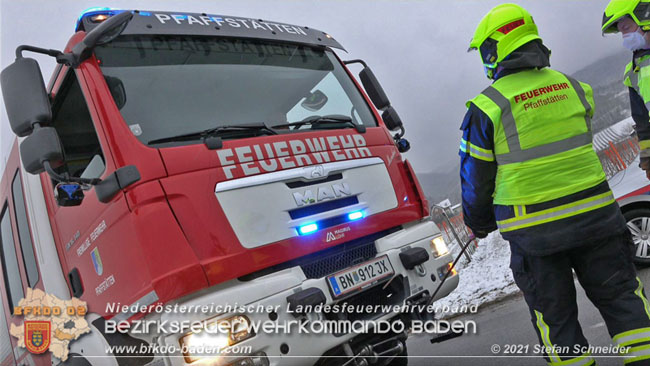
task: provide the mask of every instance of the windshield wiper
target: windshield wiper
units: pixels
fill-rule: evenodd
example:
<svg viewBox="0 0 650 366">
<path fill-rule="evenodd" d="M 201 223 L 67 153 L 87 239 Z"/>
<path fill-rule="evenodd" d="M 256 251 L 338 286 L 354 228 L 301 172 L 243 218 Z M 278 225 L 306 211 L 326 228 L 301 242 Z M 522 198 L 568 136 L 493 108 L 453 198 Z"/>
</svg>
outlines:
<svg viewBox="0 0 650 366">
<path fill-rule="evenodd" d="M 366 133 L 366 126 L 354 123 L 350 117 L 342 115 L 326 115 L 324 116 L 317 116 L 293 123 L 289 123 L 277 125 L 272 126 L 275 128 L 282 127 L 292 127 L 292 130 L 295 130 L 299 128 L 304 125 L 311 125 L 312 129 L 321 125 L 340 124 L 344 124 L 353 127 L 360 133 Z"/>
<path fill-rule="evenodd" d="M 252 133 L 254 137 L 260 132 L 267 134 L 275 135 L 279 133 L 265 124 L 243 124 L 241 125 L 231 125 L 219 126 L 199 131 L 173 136 L 148 141 L 148 145 L 171 142 L 196 140 L 213 136 L 217 136 L 222 133 L 240 133 L 244 135 Z"/>
</svg>

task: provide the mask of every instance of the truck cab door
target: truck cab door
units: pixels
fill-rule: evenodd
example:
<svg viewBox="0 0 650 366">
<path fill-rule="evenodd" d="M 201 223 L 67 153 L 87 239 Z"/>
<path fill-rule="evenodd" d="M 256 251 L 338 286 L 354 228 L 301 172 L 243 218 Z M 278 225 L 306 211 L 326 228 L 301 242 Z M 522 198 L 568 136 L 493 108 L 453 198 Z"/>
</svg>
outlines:
<svg viewBox="0 0 650 366">
<path fill-rule="evenodd" d="M 94 119 L 88 106 L 93 104 L 84 97 L 85 85 L 81 71 L 63 67 L 59 73 L 51 91 L 53 117 L 51 126 L 55 128 L 61 140 L 66 160 L 64 165 L 56 169 L 57 173 L 67 173 L 72 177 L 101 178 L 114 170 L 110 157 L 100 141 L 101 127 Z M 55 193 L 56 182 L 43 172 L 41 179 L 45 198 L 57 247 L 72 296 L 84 299 L 89 293 L 94 299 L 95 277 L 102 274 L 102 270 L 93 266 L 101 266 L 101 261 L 93 262 L 89 256 L 94 249 L 89 238 L 94 229 L 101 225 L 107 205 L 99 202 L 93 188 L 84 192 L 85 197 L 79 206 L 71 207 L 62 207 L 57 204 Z M 98 274 L 91 278 L 89 274 L 95 275 L 95 270 Z"/>
<path fill-rule="evenodd" d="M 134 235 L 129 235 L 129 209 L 123 195 L 118 195 L 109 203 L 100 202 L 93 187 L 84 191 L 85 197 L 78 207 L 62 207 L 58 205 L 55 196 L 55 184 L 46 173 L 41 173 L 41 180 L 51 225 L 62 265 L 72 295 L 87 302 L 89 312 L 103 313 L 103 305 L 108 301 L 132 302 L 131 298 L 149 282 L 144 271 L 134 271 L 133 266 L 127 266 L 128 259 L 142 258 L 139 246 L 130 245 Z M 97 87 L 87 81 L 82 67 L 73 70 L 63 67 L 52 87 L 52 126 L 56 129 L 62 144 L 65 156 L 65 164 L 55 170 L 60 174 L 65 173 L 77 177 L 104 179 L 116 170 L 114 162 L 98 110 L 89 90 Z M 115 291 L 119 285 L 120 291 Z"/>
</svg>

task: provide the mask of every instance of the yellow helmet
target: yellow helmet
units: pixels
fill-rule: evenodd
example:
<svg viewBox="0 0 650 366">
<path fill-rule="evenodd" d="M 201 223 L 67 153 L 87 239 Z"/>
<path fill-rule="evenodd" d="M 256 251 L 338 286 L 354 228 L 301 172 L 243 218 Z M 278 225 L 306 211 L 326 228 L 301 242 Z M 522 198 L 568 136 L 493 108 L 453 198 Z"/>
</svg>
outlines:
<svg viewBox="0 0 650 366">
<path fill-rule="evenodd" d="M 495 7 L 486 14 L 479 24 L 470 43 L 469 50 L 479 50 L 489 78 L 493 78 L 494 71 L 499 63 L 514 51 L 525 44 L 534 40 L 541 39 L 538 33 L 538 29 L 530 13 L 520 6 L 515 4 L 507 3 Z"/>
<path fill-rule="evenodd" d="M 602 22 L 602 30 L 603 34 L 608 33 L 618 33 L 617 22 L 626 16 L 628 16 L 645 31 L 650 30 L 650 0 L 611 0 L 605 10 Z"/>
</svg>

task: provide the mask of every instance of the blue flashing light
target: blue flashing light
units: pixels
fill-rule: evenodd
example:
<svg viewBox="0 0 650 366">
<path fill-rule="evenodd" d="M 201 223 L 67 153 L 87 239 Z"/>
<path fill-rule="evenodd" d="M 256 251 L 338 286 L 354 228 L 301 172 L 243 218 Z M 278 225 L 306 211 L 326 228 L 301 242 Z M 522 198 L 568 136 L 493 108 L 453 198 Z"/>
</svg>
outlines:
<svg viewBox="0 0 650 366">
<path fill-rule="evenodd" d="M 151 13 L 149 12 L 143 11 L 141 11 L 138 13 L 142 16 L 151 16 Z"/>
<path fill-rule="evenodd" d="M 71 195 L 81 188 L 80 187 L 79 184 L 64 184 L 59 187 L 61 188 L 69 195 Z"/>
<path fill-rule="evenodd" d="M 298 230 L 301 235 L 306 235 L 314 232 L 318 230 L 318 225 L 315 223 L 309 223 L 311 224 L 307 224 L 300 226 Z"/>
<path fill-rule="evenodd" d="M 352 221 L 358 220 L 364 217 L 364 215 L 363 211 L 355 211 L 348 214 L 348 218 L 351 222 Z"/>
</svg>

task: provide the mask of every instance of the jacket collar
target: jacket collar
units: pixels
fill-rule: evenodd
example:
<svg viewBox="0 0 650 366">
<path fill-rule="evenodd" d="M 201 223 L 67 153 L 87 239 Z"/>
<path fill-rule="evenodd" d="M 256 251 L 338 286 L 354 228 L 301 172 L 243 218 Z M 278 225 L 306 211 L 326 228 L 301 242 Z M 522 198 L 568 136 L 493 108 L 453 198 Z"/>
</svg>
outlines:
<svg viewBox="0 0 650 366">
<path fill-rule="evenodd" d="M 533 68 L 541 69 L 550 66 L 550 51 L 540 40 L 536 40 L 527 43 L 516 50 L 500 63 L 497 69 L 495 81 L 505 76 L 526 70 L 535 69 Z"/>
</svg>

